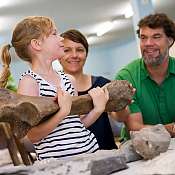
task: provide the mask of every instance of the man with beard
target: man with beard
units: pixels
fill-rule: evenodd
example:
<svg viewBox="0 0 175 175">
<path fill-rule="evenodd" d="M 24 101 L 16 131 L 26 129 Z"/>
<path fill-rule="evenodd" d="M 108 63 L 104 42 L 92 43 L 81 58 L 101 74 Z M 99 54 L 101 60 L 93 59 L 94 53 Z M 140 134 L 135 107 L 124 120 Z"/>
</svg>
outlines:
<svg viewBox="0 0 175 175">
<path fill-rule="evenodd" d="M 127 80 L 136 88 L 136 92 L 133 98 L 134 102 L 129 106 L 131 113 L 127 120 L 125 124 L 128 130 L 139 130 L 145 127 L 157 124 L 163 124 L 172 137 L 175 137 L 175 71 L 175 59 L 169 55 L 169 51 L 170 47 L 174 44 L 175 36 L 175 23 L 165 14 L 159 13 L 155 13 L 147 16 L 140 20 L 138 24 L 139 29 L 137 31 L 138 36 L 140 40 L 140 47 L 142 55 L 142 58 L 135 60 L 122 69 L 116 76 L 116 79 Z"/>
</svg>

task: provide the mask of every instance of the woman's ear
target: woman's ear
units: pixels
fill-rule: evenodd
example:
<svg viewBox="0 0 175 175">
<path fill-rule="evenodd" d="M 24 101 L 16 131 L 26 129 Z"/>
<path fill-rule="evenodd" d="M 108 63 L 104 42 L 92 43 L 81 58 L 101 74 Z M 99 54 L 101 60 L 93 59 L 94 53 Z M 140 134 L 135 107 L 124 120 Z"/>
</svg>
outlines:
<svg viewBox="0 0 175 175">
<path fill-rule="evenodd" d="M 37 39 L 32 39 L 30 45 L 31 43 L 31 47 L 36 50 L 41 50 L 41 40 Z"/>
</svg>

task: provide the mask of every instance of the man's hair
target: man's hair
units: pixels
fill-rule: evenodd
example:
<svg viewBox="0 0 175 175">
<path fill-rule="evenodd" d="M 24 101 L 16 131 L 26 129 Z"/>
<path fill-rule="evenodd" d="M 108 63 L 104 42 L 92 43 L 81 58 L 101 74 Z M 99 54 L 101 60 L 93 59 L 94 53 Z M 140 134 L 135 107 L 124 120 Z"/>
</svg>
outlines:
<svg viewBox="0 0 175 175">
<path fill-rule="evenodd" d="M 159 28 L 163 28 L 164 31 L 167 37 L 171 37 L 174 41 L 175 39 L 175 24 L 166 14 L 162 13 L 154 13 L 156 14 L 151 14 L 145 17 L 139 21 L 138 25 L 139 29 L 137 31 L 138 37 L 140 37 L 140 29 L 143 27 L 148 27 L 154 29 Z"/>
<path fill-rule="evenodd" d="M 88 49 L 89 47 L 88 42 L 85 36 L 79 31 L 74 29 L 71 29 L 67 31 L 61 34 L 61 35 L 64 39 L 68 39 L 74 42 L 79 43 L 83 45 L 86 51 L 86 55 L 88 55 Z"/>
</svg>

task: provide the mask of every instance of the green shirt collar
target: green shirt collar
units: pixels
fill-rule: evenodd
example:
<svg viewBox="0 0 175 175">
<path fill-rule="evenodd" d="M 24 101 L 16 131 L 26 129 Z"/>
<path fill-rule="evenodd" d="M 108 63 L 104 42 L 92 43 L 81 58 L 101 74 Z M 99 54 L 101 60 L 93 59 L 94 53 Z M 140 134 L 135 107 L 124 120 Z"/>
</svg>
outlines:
<svg viewBox="0 0 175 175">
<path fill-rule="evenodd" d="M 175 59 L 171 57 L 169 57 L 169 61 L 168 72 L 167 76 L 170 74 L 174 74 L 175 76 Z M 149 74 L 144 63 L 143 58 L 141 60 L 141 79 L 143 80 L 149 77 Z"/>
<path fill-rule="evenodd" d="M 173 57 L 169 57 L 169 73 L 175 74 L 175 59 Z"/>
<path fill-rule="evenodd" d="M 149 77 L 149 75 L 145 65 L 144 62 L 143 57 L 141 60 L 141 79 L 143 80 Z"/>
</svg>

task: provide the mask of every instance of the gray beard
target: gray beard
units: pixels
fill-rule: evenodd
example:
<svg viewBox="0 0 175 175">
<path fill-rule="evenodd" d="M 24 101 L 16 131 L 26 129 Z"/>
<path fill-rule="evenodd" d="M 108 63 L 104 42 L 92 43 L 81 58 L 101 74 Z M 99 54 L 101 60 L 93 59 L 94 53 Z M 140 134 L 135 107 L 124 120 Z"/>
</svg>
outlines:
<svg viewBox="0 0 175 175">
<path fill-rule="evenodd" d="M 150 58 L 144 57 L 144 54 L 143 57 L 144 61 L 146 65 L 149 65 L 153 67 L 156 67 L 162 64 L 163 62 L 167 57 L 168 53 L 168 49 L 166 50 L 165 51 L 163 54 L 158 54 L 160 55 L 154 58 Z"/>
</svg>

